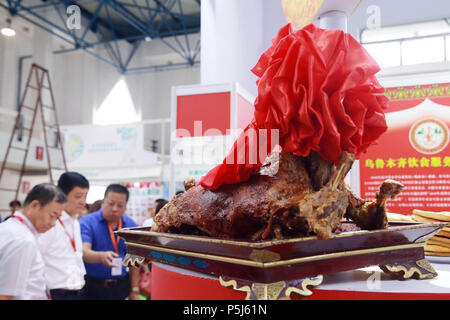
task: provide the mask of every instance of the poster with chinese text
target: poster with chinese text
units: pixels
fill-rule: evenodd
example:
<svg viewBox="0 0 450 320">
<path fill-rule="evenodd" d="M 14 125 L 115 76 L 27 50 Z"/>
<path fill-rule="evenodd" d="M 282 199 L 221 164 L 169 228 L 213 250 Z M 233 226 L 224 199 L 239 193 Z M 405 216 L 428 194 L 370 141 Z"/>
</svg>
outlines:
<svg viewBox="0 0 450 320">
<path fill-rule="evenodd" d="M 450 83 L 392 88 L 386 88 L 386 95 L 390 100 L 390 105 L 386 116 L 388 131 L 379 138 L 377 145 L 370 147 L 367 153 L 360 157 L 360 177 L 361 197 L 367 200 L 373 200 L 380 185 L 385 179 L 393 179 L 402 183 L 406 187 L 396 199 L 387 201 L 387 210 L 395 213 L 412 214 L 413 209 L 418 209 L 432 211 L 450 211 L 450 147 L 449 143 L 450 111 Z"/>
</svg>

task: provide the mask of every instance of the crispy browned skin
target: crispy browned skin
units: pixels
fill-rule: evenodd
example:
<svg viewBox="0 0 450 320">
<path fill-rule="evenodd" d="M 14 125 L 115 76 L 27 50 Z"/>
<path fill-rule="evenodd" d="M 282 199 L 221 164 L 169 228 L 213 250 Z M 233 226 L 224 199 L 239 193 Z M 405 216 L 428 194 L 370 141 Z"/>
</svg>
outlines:
<svg viewBox="0 0 450 320">
<path fill-rule="evenodd" d="M 341 170 L 337 170 L 327 185 L 318 192 L 313 192 L 309 174 L 305 167 L 304 158 L 297 157 L 287 152 L 273 152 L 261 169 L 246 182 L 232 185 L 225 185 L 215 191 L 207 190 L 199 186 L 191 187 L 184 193 L 179 195 L 163 208 L 157 216 L 152 231 L 182 233 L 206 235 L 223 238 L 246 239 L 254 240 L 276 238 L 292 235 L 308 235 L 314 232 L 322 237 L 329 237 L 342 217 L 348 204 L 348 196 L 346 190 L 339 186 L 350 168 L 353 158 L 345 159 L 347 166 Z"/>
<path fill-rule="evenodd" d="M 206 235 L 221 238 L 250 240 L 254 241 L 264 239 L 282 238 L 292 236 L 317 235 L 321 238 L 329 238 L 339 226 L 344 215 L 354 221 L 363 229 L 373 229 L 386 228 L 387 222 L 384 204 L 387 198 L 394 196 L 402 190 L 397 182 L 387 181 L 382 185 L 376 201 L 369 203 L 355 196 L 343 181 L 354 161 L 354 156 L 346 152 L 342 154 L 337 165 L 330 164 L 314 153 L 305 158 L 296 156 L 287 152 L 272 152 L 264 164 L 248 181 L 237 184 L 221 186 L 218 190 L 212 191 L 195 185 L 193 180 L 189 179 L 185 181 L 186 192 L 176 196 L 157 214 L 151 231 L 201 235 Z"/>
<path fill-rule="evenodd" d="M 322 187 L 316 192 L 311 193 L 302 200 L 299 205 L 299 211 L 301 215 L 306 217 L 312 231 L 321 238 L 328 238 L 339 225 L 345 213 L 348 206 L 348 194 L 343 181 L 350 169 L 355 159 L 352 154 L 346 152 L 342 153 L 337 167 L 326 185 Z"/>
<path fill-rule="evenodd" d="M 261 237 L 267 227 L 270 215 L 287 208 L 295 206 L 311 189 L 308 174 L 303 166 L 302 159 L 289 153 L 279 153 L 280 160 L 274 152 L 259 172 L 263 173 L 254 175 L 246 182 L 233 185 L 224 185 L 219 190 L 213 191 L 205 189 L 198 185 L 179 195 L 163 208 L 157 216 L 151 231 L 202 234 L 224 238 L 233 238 L 256 239 Z"/>
<path fill-rule="evenodd" d="M 387 228 L 388 222 L 385 204 L 388 199 L 394 198 L 402 191 L 404 187 L 401 183 L 394 180 L 388 179 L 382 183 L 379 190 L 376 194 L 375 200 L 371 202 L 368 202 L 358 197 L 351 192 L 349 192 L 349 207 L 347 208 L 346 217 L 354 221 L 360 228 L 368 230 L 384 229 Z"/>
</svg>

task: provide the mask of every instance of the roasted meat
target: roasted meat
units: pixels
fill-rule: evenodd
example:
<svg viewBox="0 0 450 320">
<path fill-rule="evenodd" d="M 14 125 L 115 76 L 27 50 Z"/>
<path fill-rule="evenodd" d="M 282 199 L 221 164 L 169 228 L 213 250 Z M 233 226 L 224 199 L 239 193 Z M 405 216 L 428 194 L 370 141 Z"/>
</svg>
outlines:
<svg viewBox="0 0 450 320">
<path fill-rule="evenodd" d="M 268 158 L 257 174 L 255 174 L 246 182 L 230 185 L 224 185 L 218 190 L 213 191 L 205 189 L 198 185 L 190 188 L 185 192 L 174 197 L 159 213 L 156 217 L 151 231 L 199 234 L 223 238 L 249 239 L 258 240 L 265 234 L 266 238 L 273 233 L 281 236 L 279 228 L 270 228 L 269 220 L 273 220 L 274 215 L 293 210 L 298 207 L 298 203 L 308 194 L 312 191 L 309 176 L 303 164 L 303 159 L 286 152 L 274 152 Z M 295 226 L 299 231 L 303 230 L 303 226 Z"/>
<path fill-rule="evenodd" d="M 388 199 L 394 198 L 403 190 L 404 186 L 400 183 L 394 180 L 388 179 L 383 182 L 375 196 L 375 200 L 371 202 L 367 202 L 355 195 L 349 190 L 349 204 L 345 216 L 350 219 L 356 222 L 356 223 L 360 228 L 368 230 L 384 229 L 387 227 L 388 223 L 385 204 Z"/>
<path fill-rule="evenodd" d="M 385 228 L 387 224 L 386 214 L 384 205 L 387 198 L 394 196 L 402 190 L 402 185 L 392 180 L 384 182 L 374 202 L 367 202 L 354 195 L 343 180 L 350 169 L 355 157 L 347 152 L 342 153 L 337 166 L 327 163 L 317 154 L 311 154 L 305 158 L 296 156 L 288 152 L 278 151 L 270 154 L 263 165 L 248 181 L 236 184 L 225 185 L 214 191 L 205 189 L 199 185 L 195 186 L 195 181 L 191 179 L 185 181 L 186 192 L 175 196 L 156 216 L 152 231 L 212 236 L 221 238 L 253 240 L 283 238 L 291 236 L 300 236 L 317 235 L 321 238 L 328 238 L 338 227 L 344 216 L 354 221 L 363 229 L 374 229 Z"/>
</svg>

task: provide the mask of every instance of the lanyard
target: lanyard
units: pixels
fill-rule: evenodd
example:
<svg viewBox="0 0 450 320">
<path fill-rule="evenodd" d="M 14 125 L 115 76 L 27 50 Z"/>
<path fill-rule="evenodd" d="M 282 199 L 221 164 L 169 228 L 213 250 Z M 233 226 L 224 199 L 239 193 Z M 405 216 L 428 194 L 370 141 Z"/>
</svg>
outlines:
<svg viewBox="0 0 450 320">
<path fill-rule="evenodd" d="M 77 251 L 76 248 L 75 240 L 74 237 L 71 236 L 67 230 L 64 224 L 61 220 L 59 217 L 58 220 L 62 226 L 66 234 L 70 240 L 72 247 L 75 253 Z"/>
<path fill-rule="evenodd" d="M 13 218 L 17 219 L 23 224 L 31 231 L 34 236 L 36 236 L 36 233 L 23 218 L 19 216 L 13 215 L 10 217 Z"/>
<path fill-rule="evenodd" d="M 111 240 L 114 247 L 116 253 L 119 254 L 118 249 L 118 247 L 119 237 L 116 238 L 113 233 L 113 231 L 111 227 L 111 224 L 108 223 L 108 227 L 110 235 Z M 120 230 L 122 227 L 122 219 L 120 219 L 118 226 L 118 230 Z"/>
</svg>

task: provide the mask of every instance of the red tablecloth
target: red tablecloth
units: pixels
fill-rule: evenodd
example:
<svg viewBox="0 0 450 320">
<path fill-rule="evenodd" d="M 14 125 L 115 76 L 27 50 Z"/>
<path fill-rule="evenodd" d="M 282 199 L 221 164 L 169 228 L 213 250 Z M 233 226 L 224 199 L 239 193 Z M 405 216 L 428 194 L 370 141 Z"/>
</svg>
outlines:
<svg viewBox="0 0 450 320">
<path fill-rule="evenodd" d="M 403 281 L 389 279 L 382 271 L 377 271 L 377 267 L 368 268 L 342 272 L 330 275 L 324 275 L 323 283 L 315 287 L 307 287 L 312 291 L 312 295 L 305 297 L 301 297 L 295 294 L 291 294 L 291 299 L 326 300 L 440 300 L 450 300 L 450 264 L 432 264 L 438 273 L 438 277 L 430 280 L 420 280 L 410 279 Z M 152 267 L 152 299 L 157 300 L 242 300 L 246 298 L 246 293 L 222 286 L 217 278 L 165 265 L 154 263 Z M 379 279 L 378 283 L 373 282 L 368 278 Z M 369 290 L 369 286 L 375 287 Z"/>
</svg>

